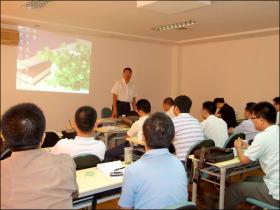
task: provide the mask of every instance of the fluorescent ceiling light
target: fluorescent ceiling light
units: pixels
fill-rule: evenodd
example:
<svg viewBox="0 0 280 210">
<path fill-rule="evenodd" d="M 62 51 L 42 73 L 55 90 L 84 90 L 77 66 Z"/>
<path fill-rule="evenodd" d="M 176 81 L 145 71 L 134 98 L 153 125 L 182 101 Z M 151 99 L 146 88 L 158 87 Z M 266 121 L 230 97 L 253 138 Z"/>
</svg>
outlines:
<svg viewBox="0 0 280 210">
<path fill-rule="evenodd" d="M 158 31 L 165 31 L 169 30 L 182 29 L 186 29 L 187 27 L 192 25 L 196 23 L 195 21 L 191 20 L 182 22 L 179 23 L 175 23 L 163 26 L 153 27 L 153 30 Z"/>
<path fill-rule="evenodd" d="M 29 9 L 37 9 L 41 8 L 45 6 L 49 3 L 49 0 L 38 1 L 36 0 L 29 0 L 31 1 L 26 1 L 26 3 L 22 6 Z"/>
</svg>

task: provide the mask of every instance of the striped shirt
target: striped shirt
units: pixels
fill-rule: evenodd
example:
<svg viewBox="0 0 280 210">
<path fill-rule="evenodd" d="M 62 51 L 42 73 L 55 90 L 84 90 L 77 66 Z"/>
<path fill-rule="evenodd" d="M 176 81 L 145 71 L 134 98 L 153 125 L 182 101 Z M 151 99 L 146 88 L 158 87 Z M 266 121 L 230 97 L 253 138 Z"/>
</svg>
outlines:
<svg viewBox="0 0 280 210">
<path fill-rule="evenodd" d="M 174 122 L 175 131 L 175 135 L 174 139 L 173 144 L 174 145 L 177 158 L 184 161 L 187 153 L 190 148 L 197 142 L 204 139 L 204 136 L 202 128 L 198 120 L 191 116 L 190 114 L 186 113 L 181 113 L 176 117 L 172 118 L 173 124 Z"/>
</svg>

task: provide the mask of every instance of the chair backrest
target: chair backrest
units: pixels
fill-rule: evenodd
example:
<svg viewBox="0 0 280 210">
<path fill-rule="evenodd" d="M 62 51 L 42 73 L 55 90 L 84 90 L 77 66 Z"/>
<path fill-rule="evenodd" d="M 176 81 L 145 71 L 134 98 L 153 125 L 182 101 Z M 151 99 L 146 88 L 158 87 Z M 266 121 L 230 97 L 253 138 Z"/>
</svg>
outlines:
<svg viewBox="0 0 280 210">
<path fill-rule="evenodd" d="M 243 133 L 236 133 L 231 135 L 230 135 L 224 144 L 223 148 L 230 148 L 234 147 L 234 141 L 238 138 L 240 137 L 241 139 L 245 139 L 245 134 Z"/>
<path fill-rule="evenodd" d="M 44 134 L 46 134 L 44 141 L 41 147 L 43 148 L 48 147 L 53 147 L 60 139 L 57 133 L 56 133 L 52 131 L 48 131 Z"/>
<path fill-rule="evenodd" d="M 211 139 L 206 139 L 201 141 L 200 141 L 195 144 L 191 147 L 186 155 L 185 162 L 185 167 L 187 170 L 188 172 L 191 167 L 191 165 L 192 161 L 187 157 L 190 155 L 194 154 L 194 152 L 198 149 L 202 148 L 203 147 L 210 147 L 215 146 L 215 142 Z"/>
<path fill-rule="evenodd" d="M 103 109 L 102 107 L 101 114 L 101 118 L 107 118 L 111 117 L 112 113 L 112 110 L 110 108 L 106 107 L 104 107 Z"/>
<path fill-rule="evenodd" d="M 83 154 L 73 157 L 74 161 L 76 165 L 76 170 L 86 169 L 87 168 L 96 167 L 97 165 L 97 164 L 101 163 L 101 160 L 96 155 L 90 154 Z"/>
<path fill-rule="evenodd" d="M 246 202 L 247 202 L 255 206 L 257 206 L 263 209 L 279 209 L 279 207 L 271 205 L 262 201 L 252 198 L 246 198 Z"/>
<path fill-rule="evenodd" d="M 163 209 L 169 209 L 184 210 L 193 209 L 197 209 L 197 207 L 195 203 L 188 201 L 184 201 L 186 202 L 180 202 L 173 205 L 168 206 Z"/>
</svg>

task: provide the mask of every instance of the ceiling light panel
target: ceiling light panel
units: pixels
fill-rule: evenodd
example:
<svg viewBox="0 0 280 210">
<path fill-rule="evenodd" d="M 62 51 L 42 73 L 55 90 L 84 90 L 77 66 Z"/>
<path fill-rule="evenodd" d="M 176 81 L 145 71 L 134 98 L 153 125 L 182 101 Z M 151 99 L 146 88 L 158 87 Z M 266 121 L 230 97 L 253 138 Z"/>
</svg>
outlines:
<svg viewBox="0 0 280 210">
<path fill-rule="evenodd" d="M 29 0 L 31 1 L 26 1 L 26 3 L 22 6 L 28 9 L 38 9 L 43 7 L 47 5 L 50 1 L 48 0 L 43 1 Z"/>
<path fill-rule="evenodd" d="M 175 23 L 163 26 L 153 27 L 153 30 L 158 31 L 165 31 L 172 30 L 181 29 L 185 29 L 190 26 L 196 23 L 195 21 L 191 20 L 182 22 L 178 23 Z"/>
</svg>

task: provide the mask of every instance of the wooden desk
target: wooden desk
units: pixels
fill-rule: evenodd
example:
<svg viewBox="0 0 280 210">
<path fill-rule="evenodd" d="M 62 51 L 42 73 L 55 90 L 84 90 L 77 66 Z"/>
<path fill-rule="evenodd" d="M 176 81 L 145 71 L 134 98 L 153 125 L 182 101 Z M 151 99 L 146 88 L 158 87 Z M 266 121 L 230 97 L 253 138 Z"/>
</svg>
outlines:
<svg viewBox="0 0 280 210">
<path fill-rule="evenodd" d="M 116 134 L 121 133 L 126 134 L 126 132 L 130 129 L 126 127 L 116 126 L 103 126 L 105 127 L 101 127 L 95 128 L 95 131 L 102 133 L 104 136 L 104 142 L 107 149 L 108 143 L 108 139 L 109 135 L 114 134 Z"/>
<path fill-rule="evenodd" d="M 133 144 L 138 144 L 144 146 L 145 146 L 145 144 L 143 140 L 139 139 L 136 137 L 130 137 L 125 139 L 130 142 L 130 144 L 131 142 L 133 147 Z"/>
<path fill-rule="evenodd" d="M 94 195 L 95 194 L 106 191 L 119 188 L 122 186 L 123 177 L 114 177 L 114 178 L 107 176 L 95 167 L 91 168 L 76 171 L 76 178 L 79 189 L 79 197 L 73 201 L 73 205 L 75 209 L 82 208 L 91 205 L 92 200 Z M 115 195 L 103 198 L 100 200 L 98 200 L 98 203 L 113 199 L 119 197 L 120 197 L 120 193 Z M 127 165 L 123 163 L 125 167 L 129 165 Z"/>
<path fill-rule="evenodd" d="M 237 156 L 234 159 L 222 162 L 216 163 L 207 163 L 207 166 L 200 170 L 201 172 L 221 178 L 219 183 L 217 183 L 206 178 L 202 178 L 203 180 L 216 184 L 220 186 L 219 199 L 219 209 L 223 209 L 224 207 L 225 182 L 226 178 L 233 175 L 240 174 L 244 172 L 254 170 L 260 168 L 260 165 L 258 161 L 252 162 L 248 164 L 241 164 Z M 194 181 L 193 183 L 192 190 L 192 202 L 196 203 L 197 189 L 197 185 Z M 194 158 L 194 155 L 190 155 L 188 158 L 192 160 L 194 167 L 194 172 L 196 168 L 197 168 L 199 160 Z"/>
</svg>

